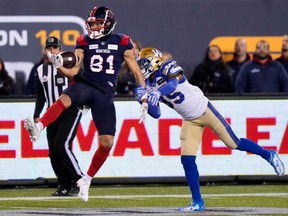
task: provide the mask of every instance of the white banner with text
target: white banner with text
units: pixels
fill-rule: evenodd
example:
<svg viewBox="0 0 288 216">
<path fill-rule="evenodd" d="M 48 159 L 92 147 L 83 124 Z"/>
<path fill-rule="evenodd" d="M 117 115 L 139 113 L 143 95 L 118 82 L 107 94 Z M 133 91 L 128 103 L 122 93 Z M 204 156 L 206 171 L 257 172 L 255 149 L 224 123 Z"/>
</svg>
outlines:
<svg viewBox="0 0 288 216">
<path fill-rule="evenodd" d="M 148 116 L 145 124 L 138 124 L 140 113 L 140 105 L 134 101 L 116 101 L 117 124 L 114 145 L 107 160 L 95 177 L 180 177 L 184 175 L 180 159 L 180 141 L 179 136 L 182 119 L 175 111 L 161 103 L 162 115 L 158 120 Z M 20 102 L 6 103 L 2 102 L 0 106 L 0 180 L 19 179 L 55 178 L 48 155 L 48 147 L 46 139 L 46 131 L 42 131 L 40 139 L 36 143 L 32 143 L 27 132 L 23 126 L 24 117 L 33 116 L 34 102 Z M 237 136 L 252 139 L 265 148 L 277 150 L 284 164 L 288 165 L 288 100 L 216 100 L 212 102 L 231 125 Z M 210 176 L 259 175 L 275 175 L 273 168 L 259 156 L 227 148 L 210 129 L 205 128 L 202 143 L 199 149 L 197 160 L 200 176 Z M 89 111 L 82 119 L 73 144 L 73 151 L 77 158 L 84 174 L 87 170 L 98 145 L 97 130 L 94 125 Z"/>
</svg>

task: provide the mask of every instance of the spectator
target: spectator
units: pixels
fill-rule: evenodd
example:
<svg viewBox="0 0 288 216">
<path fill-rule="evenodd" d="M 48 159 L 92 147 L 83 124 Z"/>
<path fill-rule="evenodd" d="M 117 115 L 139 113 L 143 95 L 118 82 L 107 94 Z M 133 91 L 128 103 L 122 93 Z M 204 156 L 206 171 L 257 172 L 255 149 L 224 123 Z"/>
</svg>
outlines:
<svg viewBox="0 0 288 216">
<path fill-rule="evenodd" d="M 42 49 L 42 58 L 32 67 L 26 86 L 26 91 L 28 95 L 36 95 L 37 93 L 37 87 L 38 75 L 37 68 L 41 65 L 48 62 L 48 60 L 47 56 L 45 52 L 45 49 Z"/>
<path fill-rule="evenodd" d="M 247 43 L 245 39 L 241 38 L 238 38 L 235 43 L 233 59 L 227 62 L 227 64 L 232 70 L 233 84 L 234 84 L 239 71 L 242 65 L 246 62 L 250 60 L 250 57 L 248 53 L 247 52 Z"/>
<path fill-rule="evenodd" d="M 14 79 L 10 76 L 9 76 L 8 72 L 5 67 L 4 61 L 0 58 L 0 95 L 8 95 L 15 94 L 15 84 Z"/>
<path fill-rule="evenodd" d="M 162 55 L 163 62 L 164 61 L 172 60 L 173 58 L 172 54 L 168 52 L 163 52 Z"/>
<path fill-rule="evenodd" d="M 215 45 L 209 45 L 205 53 L 205 57 L 203 62 L 197 65 L 189 81 L 193 85 L 198 86 L 205 94 L 210 93 L 229 93 L 233 92 L 232 79 L 231 70 L 222 59 L 222 53 L 219 46 Z"/>
<path fill-rule="evenodd" d="M 278 58 L 275 60 L 281 63 L 284 67 L 286 69 L 287 75 L 288 73 L 288 34 L 286 34 L 283 36 L 282 49 L 282 55 Z"/>
<path fill-rule="evenodd" d="M 245 63 L 241 68 L 236 79 L 235 89 L 236 93 L 273 93 L 288 92 L 288 76 L 283 66 L 277 61 L 272 60 L 270 53 L 269 45 L 267 41 L 261 40 L 257 43 L 255 54 L 253 55 L 253 59 Z"/>
<path fill-rule="evenodd" d="M 134 76 L 131 72 L 126 62 L 124 62 L 121 67 L 121 71 L 119 74 L 118 78 L 116 91 L 116 95 L 128 95 L 133 96 L 134 94 L 134 90 L 137 86 L 136 85 L 135 77 Z M 139 41 L 135 40 L 133 40 L 133 46 L 132 50 L 135 57 L 136 58 L 138 54 L 138 52 L 142 49 L 142 45 Z"/>
</svg>

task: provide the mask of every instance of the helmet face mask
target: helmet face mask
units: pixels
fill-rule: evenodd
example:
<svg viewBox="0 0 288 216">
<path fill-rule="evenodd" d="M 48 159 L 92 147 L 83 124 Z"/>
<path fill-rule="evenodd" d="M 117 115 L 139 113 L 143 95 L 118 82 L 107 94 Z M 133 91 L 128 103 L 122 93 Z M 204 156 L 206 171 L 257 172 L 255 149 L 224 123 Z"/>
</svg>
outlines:
<svg viewBox="0 0 288 216">
<path fill-rule="evenodd" d="M 137 60 L 139 66 L 141 70 L 143 76 L 145 80 L 149 78 L 151 74 L 152 74 L 158 70 L 162 64 L 163 63 L 162 54 L 160 51 L 154 48 L 150 48 L 144 48 L 138 53 Z"/>
<path fill-rule="evenodd" d="M 91 39 L 98 39 L 111 33 L 114 29 L 117 22 L 116 22 L 114 13 L 106 7 L 101 6 L 99 7 L 95 6 L 91 11 L 88 16 L 87 20 L 85 21 L 86 27 L 88 34 Z M 95 29 L 91 27 L 92 22 L 93 23 L 98 23 L 96 24 L 101 27 Z"/>
<path fill-rule="evenodd" d="M 142 58 L 144 59 L 140 59 L 137 61 L 139 65 L 141 72 L 144 78 L 145 79 L 149 78 L 149 77 L 154 71 L 154 69 L 152 65 L 151 66 L 151 61 L 150 61 L 146 58 Z"/>
</svg>

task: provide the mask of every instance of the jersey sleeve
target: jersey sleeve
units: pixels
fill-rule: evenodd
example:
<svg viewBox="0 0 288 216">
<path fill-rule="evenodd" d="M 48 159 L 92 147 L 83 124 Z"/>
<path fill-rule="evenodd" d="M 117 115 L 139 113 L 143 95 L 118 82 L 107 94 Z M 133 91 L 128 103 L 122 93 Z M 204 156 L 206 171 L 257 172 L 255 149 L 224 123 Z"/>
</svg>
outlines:
<svg viewBox="0 0 288 216">
<path fill-rule="evenodd" d="M 80 49 L 84 48 L 82 47 L 88 44 L 86 40 L 87 35 L 83 34 L 79 36 L 76 41 L 75 48 L 76 49 L 80 48 Z"/>
<path fill-rule="evenodd" d="M 165 62 L 164 62 L 160 69 L 161 71 L 162 69 L 162 73 L 164 76 L 175 75 L 179 73 L 182 73 L 183 71 L 182 67 L 178 65 L 176 61 L 172 60 L 170 60 Z"/>
<path fill-rule="evenodd" d="M 134 48 L 133 47 L 133 43 L 130 37 L 130 36 L 123 34 L 119 34 L 117 35 L 121 38 L 120 39 L 119 45 L 123 47 L 125 51 L 126 50 Z"/>
<path fill-rule="evenodd" d="M 159 103 L 156 104 L 158 105 L 153 105 L 149 100 L 148 103 L 148 114 L 152 117 L 156 119 L 158 119 L 161 115 L 161 111 L 159 105 Z"/>
</svg>

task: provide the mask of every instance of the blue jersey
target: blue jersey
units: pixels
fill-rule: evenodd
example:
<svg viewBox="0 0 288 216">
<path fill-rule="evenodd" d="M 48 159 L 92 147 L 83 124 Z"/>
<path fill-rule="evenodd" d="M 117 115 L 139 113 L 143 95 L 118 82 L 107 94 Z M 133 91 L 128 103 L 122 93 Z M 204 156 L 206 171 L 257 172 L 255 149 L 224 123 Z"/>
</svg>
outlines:
<svg viewBox="0 0 288 216">
<path fill-rule="evenodd" d="M 83 76 L 88 80 L 93 83 L 97 85 L 106 85 L 112 87 L 116 86 L 117 82 L 118 75 L 121 69 L 121 66 L 124 60 L 123 55 L 126 50 L 133 48 L 133 44 L 129 36 L 122 34 L 113 34 L 97 39 L 92 39 L 86 34 L 82 35 L 77 39 L 75 49 L 79 48 L 84 50 L 84 57 L 83 61 L 84 67 L 84 71 Z"/>
<path fill-rule="evenodd" d="M 206 98 L 201 90 L 196 86 L 191 85 L 187 80 L 183 73 L 183 69 L 178 65 L 177 65 L 176 61 L 170 60 L 165 62 L 161 65 L 160 69 L 156 71 L 153 80 L 149 79 L 150 78 L 146 79 L 147 90 L 149 94 L 155 90 L 159 90 L 165 88 L 169 83 L 169 75 L 175 75 L 181 73 L 183 77 L 175 87 L 174 86 L 173 92 L 166 94 L 161 94 L 160 101 L 164 103 L 173 109 L 180 114 L 183 119 L 189 120 L 197 118 L 202 115 L 206 108 L 208 103 L 208 98 Z M 149 105 L 151 112 L 157 112 L 151 110 L 152 106 Z M 148 111 L 149 114 L 155 117 L 156 116 Z"/>
</svg>

